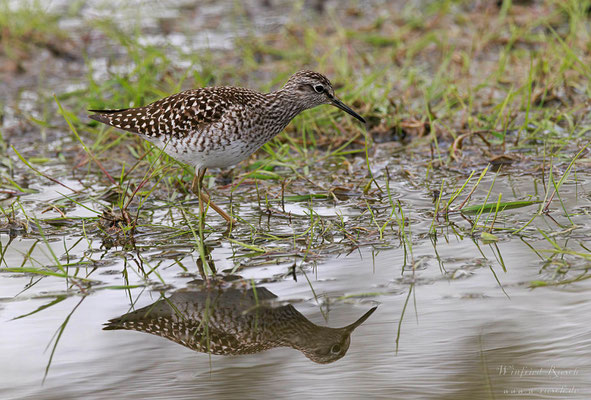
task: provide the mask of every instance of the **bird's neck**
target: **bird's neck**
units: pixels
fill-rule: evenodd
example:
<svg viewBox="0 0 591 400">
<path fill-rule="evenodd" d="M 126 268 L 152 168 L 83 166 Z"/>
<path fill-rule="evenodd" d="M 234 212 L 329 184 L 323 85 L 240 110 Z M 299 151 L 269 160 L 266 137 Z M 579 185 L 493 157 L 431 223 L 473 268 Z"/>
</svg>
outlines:
<svg viewBox="0 0 591 400">
<path fill-rule="evenodd" d="M 277 346 L 285 346 L 300 350 L 310 347 L 310 342 L 313 343 L 318 340 L 318 333 L 324 329 L 331 329 L 318 326 L 310 321 L 300 313 L 291 305 L 286 305 L 273 310 L 273 334 L 271 339 Z"/>
<path fill-rule="evenodd" d="M 270 104 L 270 109 L 269 116 L 276 121 L 281 123 L 284 127 L 287 126 L 292 119 L 307 108 L 302 102 L 299 102 L 297 96 L 294 95 L 292 91 L 284 88 L 267 94 Z"/>
</svg>

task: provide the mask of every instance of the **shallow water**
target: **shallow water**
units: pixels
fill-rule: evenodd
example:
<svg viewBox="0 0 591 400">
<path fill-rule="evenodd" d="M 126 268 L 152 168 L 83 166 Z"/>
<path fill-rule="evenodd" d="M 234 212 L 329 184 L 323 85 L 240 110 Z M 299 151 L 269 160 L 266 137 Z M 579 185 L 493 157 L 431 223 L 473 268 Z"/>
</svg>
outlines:
<svg viewBox="0 0 591 400">
<path fill-rule="evenodd" d="M 149 334 L 126 330 L 102 331 L 106 322 L 130 311 L 131 300 L 136 310 L 158 300 L 162 289 L 166 295 L 185 287 L 198 276 L 196 262 L 200 258 L 188 238 L 164 245 L 139 238 L 141 250 L 99 249 L 99 241 L 89 245 L 83 236 L 54 236 L 48 243 L 64 263 L 64 243 L 72 260 L 93 248 L 92 258 L 103 261 L 94 268 L 68 269 L 68 273 L 97 281 L 86 296 L 61 278 L 28 276 L 5 272 L 0 275 L 2 288 L 0 344 L 2 398 L 107 398 L 113 396 L 132 398 L 191 398 L 197 393 L 217 398 L 235 398 L 247 392 L 249 397 L 267 397 L 272 393 L 287 398 L 296 396 L 354 398 L 365 396 L 389 398 L 514 398 L 525 395 L 536 398 L 588 398 L 591 391 L 591 335 L 586 323 L 589 318 L 588 281 L 553 287 L 529 288 L 530 282 L 550 278 L 556 272 L 540 255 L 551 247 L 543 237 L 502 236 L 497 244 L 486 245 L 465 235 L 463 239 L 448 228 L 441 228 L 436 240 L 424 235 L 432 221 L 425 211 L 433 206 L 425 192 L 405 190 L 403 184 L 394 184 L 412 218 L 414 270 L 413 274 L 408 249 L 392 240 L 385 246 L 369 246 L 303 263 L 294 282 L 289 270 L 294 260 L 268 258 L 239 261 L 232 257 L 243 251 L 223 238 L 211 242 L 211 260 L 219 272 L 237 267 L 245 286 L 253 282 L 275 294 L 280 302 L 288 301 L 313 324 L 338 328 L 351 323 L 376 304 L 379 309 L 352 334 L 350 349 L 342 359 L 330 364 L 316 364 L 292 348 L 277 348 L 251 355 L 223 356 L 195 352 L 169 340 Z M 37 240 L 17 235 L 11 243 L 6 235 L 1 238 L 6 266 L 18 266 Z M 562 199 L 573 207 L 588 207 L 588 176 L 578 174 L 579 185 L 565 189 Z M 69 314 L 73 313 L 58 343 L 45 383 L 41 383 L 50 357 L 53 336 Z M 52 264 L 53 257 L 41 240 L 29 254 L 39 264 Z M 572 270 L 584 271 L 586 261 L 566 256 Z M 498 179 L 496 189 L 507 194 L 507 176 Z M 58 299 L 64 299 L 47 309 L 16 319 Z M 510 220 L 528 217 L 514 209 L 506 216 Z M 330 220 L 330 202 L 319 205 Z M 142 286 L 126 290 L 108 287 L 138 284 Z M 529 178 L 511 180 L 525 188 Z M 552 222 L 542 219 L 535 222 L 541 229 Z M 578 225 L 586 221 L 587 216 L 573 217 Z M 140 268 L 157 271 L 144 277 Z M 396 345 L 398 326 L 401 319 L 398 349 Z M 582 227 L 582 237 L 589 229 Z"/>
</svg>

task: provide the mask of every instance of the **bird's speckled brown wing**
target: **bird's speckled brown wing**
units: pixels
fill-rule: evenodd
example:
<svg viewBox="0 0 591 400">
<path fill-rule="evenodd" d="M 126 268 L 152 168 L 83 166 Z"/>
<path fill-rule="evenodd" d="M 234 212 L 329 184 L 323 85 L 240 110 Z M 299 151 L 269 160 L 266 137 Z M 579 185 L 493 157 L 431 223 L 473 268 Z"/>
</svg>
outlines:
<svg viewBox="0 0 591 400">
<path fill-rule="evenodd" d="M 153 138 L 165 135 L 167 139 L 173 138 L 182 139 L 190 133 L 200 131 L 203 126 L 214 123 L 222 119 L 223 115 L 232 107 L 238 104 L 247 104 L 255 97 L 260 96 L 259 93 L 247 89 L 228 87 L 211 87 L 191 90 L 169 96 L 143 107 L 113 110 L 88 110 L 97 113 L 89 116 L 90 118 L 126 131 Z"/>
</svg>

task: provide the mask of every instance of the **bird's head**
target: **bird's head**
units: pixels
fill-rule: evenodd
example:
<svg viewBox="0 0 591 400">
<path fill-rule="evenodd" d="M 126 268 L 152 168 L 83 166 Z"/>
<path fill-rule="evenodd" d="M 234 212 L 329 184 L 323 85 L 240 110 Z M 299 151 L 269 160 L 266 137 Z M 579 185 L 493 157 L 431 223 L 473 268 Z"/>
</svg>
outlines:
<svg viewBox="0 0 591 400">
<path fill-rule="evenodd" d="M 355 322 L 342 328 L 333 328 L 316 326 L 312 334 L 304 338 L 300 338 L 298 342 L 299 346 L 297 348 L 309 359 L 317 363 L 324 364 L 331 363 L 343 357 L 349 348 L 351 339 L 350 338 L 352 332 L 359 326 L 368 319 L 371 314 L 378 308 L 373 307 Z"/>
<path fill-rule="evenodd" d="M 365 119 L 343 103 L 336 97 L 331 82 L 323 75 L 313 71 L 303 70 L 297 72 L 291 76 L 282 89 L 291 93 L 302 105 L 306 109 L 315 107 L 324 104 L 330 104 L 348 113 L 363 123 L 366 123 Z"/>
</svg>

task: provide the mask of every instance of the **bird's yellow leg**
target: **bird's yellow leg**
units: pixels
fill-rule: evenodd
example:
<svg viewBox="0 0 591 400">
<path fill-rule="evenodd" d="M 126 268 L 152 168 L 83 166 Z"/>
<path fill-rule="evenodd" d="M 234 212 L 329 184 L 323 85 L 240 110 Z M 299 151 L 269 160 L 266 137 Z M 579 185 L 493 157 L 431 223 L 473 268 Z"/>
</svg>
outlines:
<svg viewBox="0 0 591 400">
<path fill-rule="evenodd" d="M 204 217 L 205 212 L 204 207 L 205 203 L 209 206 L 221 216 L 232 226 L 237 224 L 237 221 L 235 220 L 222 209 L 213 202 L 211 200 L 209 196 L 203 188 L 202 183 L 206 171 L 206 167 L 198 170 L 198 174 L 194 178 L 192 186 L 194 188 L 196 182 L 197 184 L 197 194 L 199 197 L 199 202 L 200 208 L 201 218 L 205 218 Z"/>
</svg>

